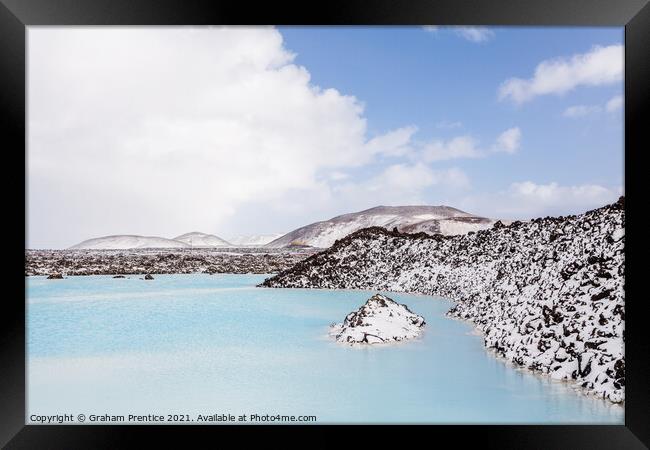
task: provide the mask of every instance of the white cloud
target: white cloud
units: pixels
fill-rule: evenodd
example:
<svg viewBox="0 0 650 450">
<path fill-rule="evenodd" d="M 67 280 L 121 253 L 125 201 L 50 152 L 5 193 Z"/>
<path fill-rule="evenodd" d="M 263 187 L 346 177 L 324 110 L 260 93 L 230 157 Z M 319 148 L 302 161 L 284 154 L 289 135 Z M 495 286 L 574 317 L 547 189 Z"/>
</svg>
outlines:
<svg viewBox="0 0 650 450">
<path fill-rule="evenodd" d="M 546 184 L 539 184 L 532 181 L 511 183 L 507 190 L 498 193 L 470 196 L 459 202 L 460 208 L 479 214 L 491 215 L 492 217 L 508 219 L 529 219 L 537 217 L 552 216 L 582 213 L 588 210 L 600 207 L 615 201 L 622 193 L 622 189 L 614 189 L 595 184 L 585 184 L 569 186 L 564 186 L 554 182 Z"/>
<path fill-rule="evenodd" d="M 447 187 L 458 188 L 465 188 L 469 186 L 469 180 L 465 173 L 458 169 L 454 168 L 443 170 L 435 170 L 421 163 L 412 165 L 404 164 L 397 164 L 389 167 L 374 181 L 383 180 L 385 187 L 392 189 L 407 190 L 416 190 L 435 185 L 443 185 Z"/>
<path fill-rule="evenodd" d="M 494 32 L 487 27 L 479 26 L 470 26 L 468 27 L 454 27 L 455 33 L 467 40 L 471 42 L 478 43 L 486 42 L 494 37 Z"/>
<path fill-rule="evenodd" d="M 623 106 L 623 104 L 624 100 L 622 95 L 617 95 L 611 99 L 606 103 L 606 107 L 605 107 L 608 112 L 614 112 L 620 110 Z"/>
<path fill-rule="evenodd" d="M 507 153 L 512 154 L 518 151 L 520 147 L 521 141 L 521 131 L 518 127 L 514 127 L 507 130 L 502 133 L 497 139 L 494 149 L 496 151 L 501 151 Z"/>
<path fill-rule="evenodd" d="M 459 136 L 447 141 L 438 140 L 430 142 L 423 147 L 423 157 L 427 162 L 461 158 L 478 158 L 483 156 L 483 152 L 478 147 L 478 142 L 473 138 L 469 136 Z"/>
<path fill-rule="evenodd" d="M 422 26 L 423 30 L 430 33 L 437 33 L 441 30 L 448 29 L 458 36 L 468 41 L 475 43 L 484 43 L 495 37 L 495 32 L 484 26 L 450 26 L 452 27 L 444 26 L 429 26 Z"/>
<path fill-rule="evenodd" d="M 397 164 L 388 167 L 381 175 L 374 179 L 372 183 L 381 186 L 381 190 L 387 188 L 402 190 L 418 190 L 421 188 L 429 186 L 437 182 L 436 174 L 428 167 L 422 164 L 411 165 L 403 164 Z"/>
<path fill-rule="evenodd" d="M 344 172 L 338 171 L 333 171 L 328 174 L 328 175 L 330 179 L 336 181 L 346 179 L 350 177 L 350 175 Z"/>
<path fill-rule="evenodd" d="M 574 105 L 576 106 L 571 106 L 566 109 L 563 113 L 563 117 L 573 118 L 577 118 L 586 116 L 598 113 L 602 111 L 601 107 L 597 105 Z"/>
<path fill-rule="evenodd" d="M 367 142 L 363 105 L 356 98 L 311 84 L 309 71 L 293 63 L 294 55 L 284 48 L 281 33 L 269 27 L 133 28 L 33 28 L 28 29 L 28 203 L 29 246 L 67 246 L 85 238 L 106 234 L 135 233 L 171 236 L 195 229 L 214 232 L 245 203 L 280 198 L 286 193 L 302 190 L 312 192 L 327 189 L 319 180 L 319 174 L 349 169 L 369 163 L 378 154 L 390 155 L 401 154 L 414 129 L 401 129 Z"/>
<path fill-rule="evenodd" d="M 619 110 L 623 107 L 623 95 L 617 95 L 606 102 L 604 106 L 596 105 L 577 105 L 568 107 L 563 113 L 563 117 L 574 118 L 578 118 L 601 113 L 604 111 L 609 112 L 615 112 Z"/>
<path fill-rule="evenodd" d="M 556 208 L 565 208 L 571 210 L 575 210 L 576 208 L 585 209 L 602 206 L 616 199 L 620 193 L 599 185 L 590 184 L 586 184 L 574 186 L 562 186 L 554 182 L 547 184 L 537 184 L 527 180 L 526 182 L 514 183 L 510 186 L 509 193 L 513 199 L 517 199 L 530 208 L 535 208 L 541 211 Z"/>
<path fill-rule="evenodd" d="M 533 77 L 529 79 L 512 78 L 504 82 L 499 88 L 499 99 L 504 100 L 510 100 L 519 105 L 538 96 L 551 94 L 560 95 L 572 90 L 580 86 L 597 86 L 621 82 L 623 77 L 623 66 L 624 54 L 622 45 L 611 45 L 605 47 L 597 46 L 586 53 L 574 55 L 570 58 L 558 58 L 541 62 L 536 68 Z"/>
<path fill-rule="evenodd" d="M 452 192 L 466 190 L 470 185 L 470 181 L 466 174 L 458 168 L 440 169 L 434 169 L 424 163 L 418 162 L 413 164 L 403 163 L 390 165 L 378 174 L 365 181 L 344 183 L 333 188 L 333 196 L 350 211 L 362 209 L 383 204 L 426 204 L 425 190 L 435 187 L 438 192 Z"/>
<path fill-rule="evenodd" d="M 382 172 L 368 181 L 360 185 L 364 189 L 371 191 L 383 191 L 395 193 L 399 196 L 405 194 L 419 193 L 424 188 L 436 185 L 457 188 L 466 188 L 469 184 L 469 180 L 465 174 L 460 170 L 456 168 L 441 170 L 435 170 L 428 166 L 422 163 L 408 164 L 401 163 L 389 166 Z"/>
<path fill-rule="evenodd" d="M 377 167 L 367 176 L 360 176 L 359 171 L 334 183 L 324 183 L 311 189 L 293 190 L 283 194 L 278 201 L 266 201 L 250 202 L 238 208 L 237 214 L 227 221 L 234 233 L 247 227 L 251 221 L 262 223 L 268 228 L 272 222 L 275 228 L 286 230 L 353 211 L 359 211 L 383 204 L 390 205 L 429 204 L 434 198 L 437 203 L 455 204 L 451 199 L 466 192 L 470 187 L 470 180 L 464 172 L 456 167 L 437 169 L 420 162 L 393 164 Z"/>
<path fill-rule="evenodd" d="M 469 177 L 461 170 L 457 168 L 451 168 L 449 169 L 443 170 L 435 172 L 434 173 L 438 184 L 444 185 L 454 189 L 466 189 L 470 187 L 471 183 Z"/>
<path fill-rule="evenodd" d="M 413 134 L 417 131 L 417 127 L 411 126 L 397 129 L 369 140 L 366 145 L 367 150 L 372 154 L 381 154 L 387 156 L 401 156 L 411 152 L 410 143 Z"/>
<path fill-rule="evenodd" d="M 421 154 L 424 161 L 429 162 L 446 160 L 464 158 L 483 158 L 494 152 L 502 152 L 512 154 L 519 150 L 521 141 L 521 130 L 516 126 L 505 131 L 498 136 L 494 144 L 489 148 L 481 148 L 478 141 L 470 136 L 459 136 L 446 141 L 442 140 L 435 140 L 423 145 L 421 150 Z"/>
</svg>

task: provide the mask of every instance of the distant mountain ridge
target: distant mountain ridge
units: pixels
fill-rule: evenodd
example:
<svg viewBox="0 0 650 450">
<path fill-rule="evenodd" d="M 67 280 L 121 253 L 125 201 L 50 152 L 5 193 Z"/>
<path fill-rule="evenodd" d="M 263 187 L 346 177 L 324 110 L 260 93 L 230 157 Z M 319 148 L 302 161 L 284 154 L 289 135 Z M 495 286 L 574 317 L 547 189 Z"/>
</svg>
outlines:
<svg viewBox="0 0 650 450">
<path fill-rule="evenodd" d="M 492 219 L 474 215 L 450 206 L 424 206 L 379 206 L 357 212 L 349 213 L 303 226 L 285 234 L 266 234 L 239 236 L 227 240 L 215 235 L 196 231 L 169 238 L 154 236 L 122 235 L 104 236 L 86 240 L 68 248 L 73 249 L 122 249 L 155 248 L 208 248 L 245 247 L 298 248 L 307 247 L 328 248 L 336 241 L 361 229 L 376 226 L 391 230 L 396 228 L 401 232 L 414 233 L 423 232 L 428 234 L 457 235 L 490 228 L 496 221 Z"/>
<path fill-rule="evenodd" d="M 215 235 L 199 232 L 189 232 L 172 239 L 185 243 L 192 247 L 202 248 L 215 247 L 229 247 L 233 245 L 231 243 Z"/>
<path fill-rule="evenodd" d="M 86 240 L 68 248 L 71 249 L 123 249 L 146 248 L 177 248 L 190 247 L 190 245 L 183 242 L 172 239 L 154 236 L 124 235 L 110 235 Z"/>
<path fill-rule="evenodd" d="M 326 248 L 330 247 L 335 241 L 361 229 L 376 226 L 391 230 L 396 227 L 400 232 L 454 235 L 490 228 L 494 224 L 495 220 L 474 215 L 449 206 L 379 206 L 358 212 L 345 214 L 323 221 L 313 223 L 299 228 L 267 244 L 268 247 L 282 247 L 294 245 L 306 245 L 315 247 Z"/>
<path fill-rule="evenodd" d="M 111 250 L 134 249 L 157 248 L 202 248 L 225 247 L 232 247 L 232 244 L 214 235 L 198 232 L 191 232 L 176 237 L 172 239 L 155 236 L 125 235 L 113 235 L 89 239 L 68 248 L 70 249 L 97 250 Z"/>
</svg>

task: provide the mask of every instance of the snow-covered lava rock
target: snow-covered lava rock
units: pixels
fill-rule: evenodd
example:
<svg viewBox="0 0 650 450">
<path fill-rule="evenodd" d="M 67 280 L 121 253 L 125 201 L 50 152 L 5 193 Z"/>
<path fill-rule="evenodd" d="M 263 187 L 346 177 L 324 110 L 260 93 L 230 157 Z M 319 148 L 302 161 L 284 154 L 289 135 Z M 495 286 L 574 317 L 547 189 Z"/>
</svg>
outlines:
<svg viewBox="0 0 650 450">
<path fill-rule="evenodd" d="M 276 273 L 292 266 L 299 261 L 314 253 L 312 249 L 265 249 L 255 248 L 233 249 L 215 247 L 211 248 L 147 249 L 100 250 L 25 250 L 25 276 L 47 276 L 53 274 L 61 274 L 66 276 L 87 275 L 117 275 L 144 274 L 235 273 L 239 274 L 252 273 L 265 274 Z"/>
<path fill-rule="evenodd" d="M 425 323 L 424 318 L 410 311 L 406 305 L 400 304 L 382 294 L 376 294 L 357 310 L 347 315 L 343 323 L 333 325 L 330 330 L 330 334 L 339 342 L 354 344 L 376 344 L 396 342 L 414 338 L 419 336 Z"/>
<path fill-rule="evenodd" d="M 470 321 L 483 333 L 486 347 L 515 364 L 569 382 L 585 391 L 614 402 L 624 402 L 625 370 L 624 343 L 625 217 L 624 196 L 618 202 L 580 215 L 541 218 L 506 226 L 498 222 L 490 229 L 458 236 L 405 234 L 376 227 L 361 230 L 337 241 L 330 249 L 314 255 L 262 283 L 266 287 L 359 289 L 419 293 L 449 298 L 457 302 L 447 315 Z"/>
</svg>

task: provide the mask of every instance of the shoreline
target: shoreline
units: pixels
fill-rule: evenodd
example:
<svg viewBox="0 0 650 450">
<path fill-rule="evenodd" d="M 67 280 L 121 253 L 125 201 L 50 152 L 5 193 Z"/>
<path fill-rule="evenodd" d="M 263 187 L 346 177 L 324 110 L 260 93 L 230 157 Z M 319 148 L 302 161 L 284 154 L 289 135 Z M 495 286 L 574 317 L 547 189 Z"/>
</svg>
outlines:
<svg viewBox="0 0 650 450">
<path fill-rule="evenodd" d="M 549 373 L 545 373 L 538 370 L 532 370 L 524 366 L 516 364 L 505 356 L 498 353 L 496 349 L 485 346 L 485 333 L 470 320 L 448 314 L 449 311 L 442 315 L 447 319 L 457 321 L 468 324 L 471 328 L 469 334 L 481 337 L 484 341 L 483 350 L 491 357 L 501 362 L 510 368 L 519 372 L 533 375 L 550 383 L 558 383 L 568 388 L 575 393 L 592 399 L 599 400 L 608 405 L 615 405 L 624 408 L 625 401 L 617 402 L 598 396 L 594 392 L 571 383 L 571 380 L 565 379 L 555 379 L 551 377 Z M 459 302 L 452 299 L 420 292 L 412 292 L 381 289 L 328 288 L 312 287 L 293 288 L 291 287 L 277 287 L 257 286 L 261 288 L 280 289 L 338 291 L 371 292 L 377 291 L 426 297 L 431 297 L 432 300 L 450 302 L 455 305 Z M 364 346 L 353 346 L 333 340 L 333 343 L 347 347 L 359 349 L 367 348 Z M 401 343 L 390 343 L 379 346 L 368 346 L 374 348 L 402 345 L 411 341 Z M 423 336 L 411 340 L 416 342 L 423 339 Z M 326 336 L 332 341 L 331 335 Z M 422 333 L 426 333 L 426 328 Z"/>
<path fill-rule="evenodd" d="M 360 230 L 335 243 L 331 248 L 308 258 L 290 269 L 264 281 L 266 287 L 291 287 L 346 288 L 423 294 L 446 298 L 456 303 L 446 315 L 471 322 L 483 336 L 485 346 L 512 363 L 555 380 L 565 380 L 582 391 L 615 403 L 624 402 L 625 390 L 624 323 L 624 263 L 625 221 L 624 200 L 622 196 L 618 202 L 577 216 L 549 217 L 504 225 L 498 222 L 492 229 L 466 235 L 449 237 L 393 232 L 377 227 Z"/>
<path fill-rule="evenodd" d="M 484 351 L 491 357 L 507 366 L 513 370 L 521 373 L 535 376 L 544 381 L 550 383 L 556 383 L 565 386 L 575 394 L 603 402 L 603 404 L 613 407 L 620 407 L 624 409 L 625 401 L 615 402 L 598 396 L 586 389 L 571 383 L 571 380 L 563 379 L 553 379 L 550 374 L 535 370 L 516 364 L 505 356 L 501 355 L 493 348 L 483 345 Z M 471 330 L 469 334 L 485 339 L 485 334 L 469 320 L 447 314 L 443 315 L 448 319 L 458 321 L 472 326 Z M 453 300 L 447 300 L 454 302 Z"/>
<path fill-rule="evenodd" d="M 485 333 L 470 320 L 448 314 L 449 310 L 440 315 L 446 319 L 461 322 L 471 327 L 466 334 L 483 338 L 483 349 L 487 355 L 502 363 L 509 368 L 523 374 L 531 374 L 548 383 L 557 383 L 567 388 L 575 394 L 602 401 L 606 405 L 624 408 L 625 402 L 614 402 L 596 395 L 588 390 L 572 384 L 571 380 L 551 378 L 550 374 L 536 370 L 532 370 L 524 366 L 518 365 L 504 356 L 499 354 L 495 349 L 485 345 Z M 441 301 L 448 304 L 453 308 L 458 302 L 452 299 L 420 292 L 412 292 L 381 289 L 328 288 L 314 287 L 292 288 L 275 287 L 271 289 L 310 290 L 345 292 L 366 292 L 370 294 L 378 292 L 406 295 L 420 297 L 428 297 L 428 301 Z M 391 348 L 412 344 L 416 345 L 423 340 L 427 331 L 426 327 L 422 330 L 422 334 L 414 339 L 410 339 L 404 342 L 391 342 L 380 345 L 351 345 L 347 343 L 335 341 L 330 333 L 331 325 L 324 327 L 323 334 L 319 335 L 319 339 L 327 341 L 334 345 L 357 350 Z M 159 275 L 213 275 L 205 273 L 195 272 L 193 273 L 171 273 Z M 109 277 L 108 273 L 103 275 L 86 274 L 82 275 L 71 275 L 70 277 L 80 277 L 93 276 Z M 259 274 L 250 272 L 248 275 L 258 275 L 273 276 L 274 273 Z M 243 273 L 223 273 L 220 275 L 247 275 Z M 267 288 L 264 286 L 250 285 L 256 288 Z M 24 278 L 45 277 L 39 275 Z M 142 274 L 129 274 L 133 275 L 144 275 Z M 58 280 L 50 280 L 54 282 Z"/>
</svg>

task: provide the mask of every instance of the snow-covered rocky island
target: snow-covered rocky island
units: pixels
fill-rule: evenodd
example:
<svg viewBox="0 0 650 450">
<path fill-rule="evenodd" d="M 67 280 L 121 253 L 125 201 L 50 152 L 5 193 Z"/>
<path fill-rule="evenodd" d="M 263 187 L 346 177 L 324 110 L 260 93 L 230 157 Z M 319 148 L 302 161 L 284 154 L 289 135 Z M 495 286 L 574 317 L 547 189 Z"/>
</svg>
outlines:
<svg viewBox="0 0 650 450">
<path fill-rule="evenodd" d="M 378 344 L 403 341 L 417 337 L 421 334 L 425 322 L 424 318 L 410 311 L 406 305 L 400 304 L 382 294 L 376 294 L 357 310 L 348 314 L 343 322 L 332 326 L 329 333 L 339 342 L 351 344 Z"/>
<path fill-rule="evenodd" d="M 457 236 L 430 235 L 423 233 L 407 234 L 376 227 L 366 228 L 337 241 L 331 248 L 308 258 L 262 283 L 266 287 L 360 289 L 419 293 L 444 297 L 457 302 L 447 315 L 471 321 L 484 336 L 485 346 L 514 364 L 570 383 L 586 392 L 617 403 L 624 402 L 625 370 L 624 343 L 624 274 L 625 214 L 623 196 L 618 202 L 580 215 L 541 218 L 506 226 L 498 222 L 490 229 Z"/>
</svg>

